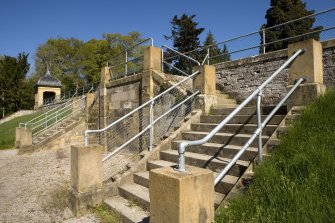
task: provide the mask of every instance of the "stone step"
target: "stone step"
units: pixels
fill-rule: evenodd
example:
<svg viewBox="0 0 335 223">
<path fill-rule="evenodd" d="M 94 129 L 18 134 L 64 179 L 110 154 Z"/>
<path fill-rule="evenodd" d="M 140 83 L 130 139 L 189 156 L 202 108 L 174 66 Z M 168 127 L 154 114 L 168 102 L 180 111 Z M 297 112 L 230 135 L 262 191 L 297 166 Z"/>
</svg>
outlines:
<svg viewBox="0 0 335 223">
<path fill-rule="evenodd" d="M 228 115 L 235 109 L 233 108 L 229 108 L 223 107 L 220 105 L 215 105 L 212 109 L 211 111 L 213 115 Z M 240 115 L 252 115 L 256 114 L 256 107 L 245 107 L 241 109 L 241 111 L 237 114 Z M 263 106 L 265 107 L 261 107 L 261 112 L 263 115 L 267 115 L 268 114 L 272 111 L 274 107 L 272 106 Z M 276 114 L 279 115 L 286 115 L 287 111 L 287 110 L 286 106 L 282 106 L 277 112 Z"/>
<path fill-rule="evenodd" d="M 149 160 L 147 163 L 147 170 L 149 171 L 153 169 L 164 167 L 177 167 L 177 164 L 176 163 L 163 160 Z"/>
<path fill-rule="evenodd" d="M 276 137 L 279 139 L 287 134 L 289 127 L 287 126 L 279 126 L 277 129 L 276 133 Z"/>
<path fill-rule="evenodd" d="M 300 115 L 303 111 L 305 108 L 304 106 L 295 106 L 291 108 L 291 115 Z"/>
<path fill-rule="evenodd" d="M 257 124 L 245 124 L 247 125 L 241 124 L 226 124 L 219 132 L 223 133 L 224 132 L 228 133 L 247 134 L 253 134 L 257 128 Z M 213 130 L 217 125 L 218 124 L 210 123 L 197 123 L 195 124 L 191 124 L 191 129 L 192 131 L 209 132 Z M 275 130 L 277 126 L 278 125 L 267 125 L 263 130 L 263 135 L 271 136 Z"/>
<path fill-rule="evenodd" d="M 217 103 L 220 104 L 231 104 L 236 105 L 236 100 L 227 98 L 219 97 L 217 97 Z"/>
<path fill-rule="evenodd" d="M 128 200 L 130 204 L 130 206 L 134 206 L 136 205 L 140 207 L 146 211 L 147 209 L 148 211 L 150 207 L 149 190 L 149 189 L 138 184 L 134 183 L 128 183 L 118 187 L 119 195 L 122 197 Z"/>
<path fill-rule="evenodd" d="M 286 126 L 290 126 L 294 124 L 294 122 L 301 116 L 297 114 L 294 115 L 287 115 L 285 118 L 285 124 Z"/>
<path fill-rule="evenodd" d="M 256 124 L 257 122 L 257 118 L 255 115 L 249 116 L 251 115 L 236 115 L 231 119 L 229 123 L 232 124 Z M 201 116 L 200 118 L 200 122 L 203 123 L 220 123 L 228 116 L 222 115 L 211 115 L 207 116 Z M 285 116 L 283 115 L 276 115 L 272 117 L 268 124 L 271 125 L 278 125 L 282 121 Z M 261 118 L 263 120 L 267 117 L 266 115 L 262 115 Z"/>
<path fill-rule="evenodd" d="M 229 175 L 227 175 L 216 185 L 215 190 L 217 192 L 226 195 L 233 187 L 236 183 L 238 179 L 238 177 Z M 144 172 L 139 172 L 134 174 L 134 182 L 144 187 L 149 188 L 149 171 L 142 171 Z M 214 179 L 218 174 L 219 173 L 214 173 Z"/>
<path fill-rule="evenodd" d="M 185 149 L 189 152 L 201 154 L 205 154 L 210 156 L 221 157 L 232 159 L 237 153 L 240 150 L 242 146 L 230 145 L 228 145 L 224 146 L 223 144 L 213 143 L 205 143 L 205 144 L 197 146 L 190 146 Z M 241 155 L 240 160 L 248 161 L 252 161 L 255 157 L 257 154 L 258 149 L 254 147 L 250 147 Z M 179 144 L 183 141 L 181 140 L 176 140 L 171 143 L 171 149 L 176 150 L 178 150 L 179 146 Z"/>
<path fill-rule="evenodd" d="M 217 133 L 207 142 L 212 143 L 217 143 L 225 145 L 232 145 L 243 146 L 251 136 L 250 134 L 243 134 L 223 133 Z M 208 135 L 208 132 L 200 132 L 190 131 L 188 132 L 183 132 L 182 135 L 182 140 L 187 140 L 192 141 L 199 140 L 203 138 Z M 254 140 L 250 145 L 252 147 L 257 147 L 258 145 L 258 140 Z M 269 137 L 264 135 L 262 137 L 263 141 L 263 145 L 266 142 Z"/>
<path fill-rule="evenodd" d="M 112 197 L 108 197 L 104 199 L 104 203 L 112 210 L 120 214 L 121 219 L 123 223 L 149 223 L 149 213 L 140 208 L 141 207 L 135 206 L 130 204 L 129 201 L 119 196 L 116 196 Z"/>
<path fill-rule="evenodd" d="M 228 94 L 221 93 L 220 91 L 217 91 L 216 96 L 217 94 L 217 98 L 227 99 L 231 99 L 230 98 Z"/>
<path fill-rule="evenodd" d="M 185 152 L 185 161 L 186 165 L 196 166 L 197 167 L 206 168 L 210 169 L 215 172 L 220 172 L 231 160 L 232 159 L 224 158 L 215 158 L 215 157 L 202 154 L 193 153 L 189 152 Z M 240 160 L 239 159 L 233 167 L 232 167 L 228 173 L 230 175 L 237 176 L 241 176 L 247 168 L 249 166 L 249 162 Z M 167 150 L 165 151 L 161 151 L 160 154 L 161 159 L 164 160 L 171 162 L 177 163 L 179 159 L 178 152 L 179 151 L 173 150 Z"/>
</svg>

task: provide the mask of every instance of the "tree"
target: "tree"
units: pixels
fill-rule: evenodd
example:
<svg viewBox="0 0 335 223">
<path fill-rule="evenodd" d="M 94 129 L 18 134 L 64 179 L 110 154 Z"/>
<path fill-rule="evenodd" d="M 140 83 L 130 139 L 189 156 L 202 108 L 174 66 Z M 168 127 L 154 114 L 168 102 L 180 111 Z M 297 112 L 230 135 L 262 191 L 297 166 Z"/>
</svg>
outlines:
<svg viewBox="0 0 335 223">
<path fill-rule="evenodd" d="M 177 51 L 182 52 L 186 52 L 200 48 L 200 43 L 199 36 L 204 30 L 204 28 L 197 28 L 198 23 L 193 20 L 196 15 L 189 16 L 184 13 L 179 19 L 176 14 L 171 22 L 172 25 L 171 36 L 164 35 L 165 39 L 173 39 L 173 46 Z M 175 57 L 170 61 L 175 64 L 175 66 L 184 71 L 190 73 L 194 64 L 185 58 L 183 57 Z M 197 59 L 201 59 L 201 55 L 198 55 L 196 51 L 187 55 Z"/>
<path fill-rule="evenodd" d="M 315 10 L 306 10 L 306 3 L 299 0 L 271 0 L 271 6 L 267 11 L 265 16 L 267 23 L 262 25 L 261 29 L 267 28 L 287 22 L 298 18 L 313 14 Z M 296 36 L 301 34 L 305 34 L 309 32 L 321 29 L 322 27 L 311 28 L 315 22 L 315 18 L 308 18 L 302 20 L 278 27 L 272 29 L 266 30 L 265 34 L 265 43 L 269 43 L 278 40 Z M 279 50 L 282 49 L 287 48 L 288 44 L 294 42 L 305 40 L 311 38 L 319 39 L 319 33 L 315 33 L 317 34 L 308 35 L 298 38 L 294 38 L 290 40 L 282 41 L 267 45 L 265 46 L 266 52 Z M 261 37 L 261 43 L 263 43 L 263 35 L 264 34 L 260 33 Z"/>
<path fill-rule="evenodd" d="M 139 32 L 131 32 L 127 35 L 123 35 L 118 33 L 112 34 L 103 34 L 103 39 L 92 39 L 86 42 L 73 38 L 63 39 L 65 38 L 51 38 L 44 44 L 38 47 L 35 59 L 36 70 L 33 76 L 37 79 L 45 74 L 47 67 L 49 67 L 51 74 L 60 80 L 63 86 L 61 91 L 66 92 L 72 90 L 78 85 L 90 84 L 99 82 L 101 67 L 105 66 L 107 62 L 114 64 L 117 63 L 113 56 L 125 50 L 125 47 L 131 46 L 141 40 Z"/>
<path fill-rule="evenodd" d="M 226 44 L 224 44 L 223 49 L 222 51 L 218 46 L 216 41 L 214 38 L 213 34 L 209 31 L 205 40 L 204 45 L 204 49 L 205 49 L 203 53 L 205 56 L 207 53 L 207 48 L 209 48 L 210 57 L 213 57 L 213 59 L 210 59 L 210 64 L 215 64 L 221 62 L 229 61 L 230 59 L 230 57 Z"/>
<path fill-rule="evenodd" d="M 3 56 L 0 60 L 0 91 L 1 105 L 2 103 L 1 110 L 2 116 L 6 115 L 19 110 L 24 107 L 23 99 L 26 95 L 24 94 L 28 92 L 25 91 L 26 82 L 25 84 L 25 78 L 30 66 L 28 62 L 28 54 L 22 52 L 17 57 Z"/>
</svg>

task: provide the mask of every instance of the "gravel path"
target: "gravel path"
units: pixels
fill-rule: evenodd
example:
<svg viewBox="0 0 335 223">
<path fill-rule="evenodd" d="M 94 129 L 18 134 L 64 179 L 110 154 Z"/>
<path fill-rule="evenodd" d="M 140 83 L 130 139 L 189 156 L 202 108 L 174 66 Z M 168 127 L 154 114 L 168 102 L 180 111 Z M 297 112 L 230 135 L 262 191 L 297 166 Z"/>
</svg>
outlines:
<svg viewBox="0 0 335 223">
<path fill-rule="evenodd" d="M 61 150 L 50 150 L 38 152 L 28 155 L 17 155 L 17 150 L 10 150 L 0 151 L 0 223 L 29 222 L 47 222 L 86 223 L 99 222 L 93 214 L 85 216 L 81 218 L 74 218 L 68 206 L 68 193 L 70 177 L 70 149 L 65 149 Z"/>
</svg>

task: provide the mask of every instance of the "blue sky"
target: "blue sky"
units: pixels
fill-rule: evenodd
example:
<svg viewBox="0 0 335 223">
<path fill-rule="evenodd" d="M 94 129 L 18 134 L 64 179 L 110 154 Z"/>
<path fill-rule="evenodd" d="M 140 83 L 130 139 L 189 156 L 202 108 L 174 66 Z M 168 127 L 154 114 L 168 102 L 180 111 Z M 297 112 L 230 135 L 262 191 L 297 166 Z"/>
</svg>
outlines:
<svg viewBox="0 0 335 223">
<path fill-rule="evenodd" d="M 270 0 L 164 0 L 118 1 L 108 0 L 14 0 L 0 0 L 0 54 L 14 56 L 23 51 L 30 53 L 29 62 L 33 64 L 36 48 L 47 41 L 51 37 L 61 37 L 65 38 L 74 37 L 86 41 L 92 38 L 101 38 L 103 33 L 119 33 L 126 34 L 131 31 L 139 31 L 143 37 L 154 37 L 154 45 L 171 44 L 162 37 L 170 33 L 171 28 L 170 21 L 174 15 L 180 15 L 184 13 L 197 15 L 195 20 L 199 23 L 199 27 L 206 27 L 205 33 L 201 36 L 202 40 L 210 29 L 217 41 L 221 41 L 256 30 L 265 22 L 264 15 L 270 4 Z M 318 12 L 335 6 L 335 0 L 307 0 L 307 8 Z M 30 73 L 34 70 L 33 66 Z"/>
</svg>

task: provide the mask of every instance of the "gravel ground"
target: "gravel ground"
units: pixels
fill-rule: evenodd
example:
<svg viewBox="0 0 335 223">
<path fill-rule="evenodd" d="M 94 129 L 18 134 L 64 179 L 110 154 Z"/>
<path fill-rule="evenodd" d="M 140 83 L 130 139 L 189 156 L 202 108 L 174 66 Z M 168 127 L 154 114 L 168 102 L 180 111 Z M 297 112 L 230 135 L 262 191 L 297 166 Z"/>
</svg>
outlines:
<svg viewBox="0 0 335 223">
<path fill-rule="evenodd" d="M 29 222 L 47 222 L 86 223 L 99 222 L 93 214 L 78 218 L 74 218 L 68 206 L 68 193 L 70 177 L 70 149 L 62 150 L 50 150 L 38 152 L 28 155 L 17 155 L 17 150 L 10 150 L 0 151 L 0 223 Z"/>
</svg>

